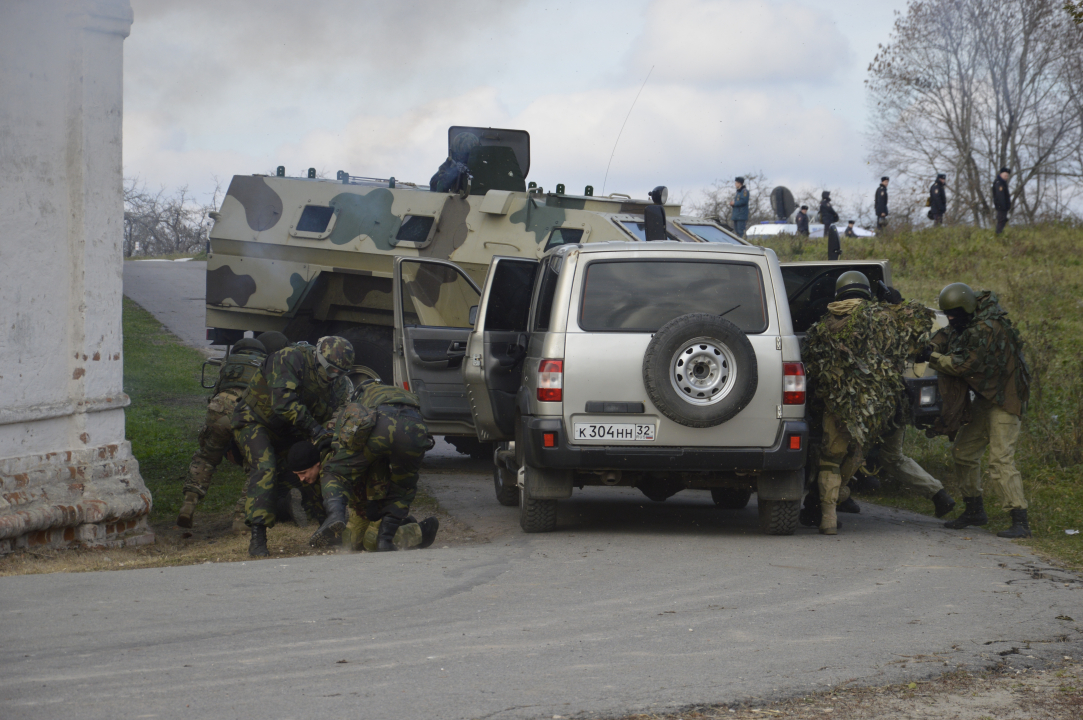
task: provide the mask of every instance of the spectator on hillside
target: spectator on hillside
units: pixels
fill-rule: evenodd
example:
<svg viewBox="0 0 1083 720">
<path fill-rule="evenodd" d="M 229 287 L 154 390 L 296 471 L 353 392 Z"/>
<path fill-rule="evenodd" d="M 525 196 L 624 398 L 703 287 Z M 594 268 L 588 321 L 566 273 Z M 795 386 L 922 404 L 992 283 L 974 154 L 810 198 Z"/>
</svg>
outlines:
<svg viewBox="0 0 1083 720">
<path fill-rule="evenodd" d="M 731 219 L 733 221 L 735 233 L 740 237 L 744 237 L 748 219 L 749 219 L 749 192 L 744 186 L 745 181 L 744 177 L 737 176 L 735 180 L 736 192 L 734 200 L 730 202 L 732 209 Z"/>
<path fill-rule="evenodd" d="M 928 216 L 933 222 L 934 226 L 938 226 L 942 225 L 944 215 L 946 214 L 946 175 L 942 173 L 937 175 L 936 181 L 931 185 L 929 193 L 929 211 Z"/>
<path fill-rule="evenodd" d="M 888 191 L 889 177 L 885 176 L 881 178 L 880 184 L 875 191 L 875 211 L 877 219 L 877 234 L 881 234 L 887 227 L 887 217 L 889 213 L 888 206 Z"/>
<path fill-rule="evenodd" d="M 1011 169 L 1007 167 L 1000 168 L 999 176 L 994 181 L 992 188 L 993 201 L 996 212 L 996 235 L 1001 234 L 1008 221 L 1008 215 L 1012 208 L 1012 201 L 1008 184 L 1008 180 L 1011 173 Z"/>
<path fill-rule="evenodd" d="M 850 220 L 844 232 L 844 237 L 850 238 L 854 238 L 858 237 L 854 230 L 855 220 Z"/>
<path fill-rule="evenodd" d="M 808 205 L 802 205 L 795 217 L 795 222 L 797 227 L 796 234 L 799 236 L 809 237 L 809 228 Z"/>
</svg>

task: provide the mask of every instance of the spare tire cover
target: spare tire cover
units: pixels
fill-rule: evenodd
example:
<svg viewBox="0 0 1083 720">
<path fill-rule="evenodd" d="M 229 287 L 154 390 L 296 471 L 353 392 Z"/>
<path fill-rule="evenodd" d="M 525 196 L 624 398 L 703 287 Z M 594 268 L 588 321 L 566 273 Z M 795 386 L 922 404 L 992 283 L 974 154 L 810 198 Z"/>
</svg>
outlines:
<svg viewBox="0 0 1083 720">
<path fill-rule="evenodd" d="M 725 318 L 705 313 L 690 313 L 671 320 L 658 330 L 647 347 L 643 362 L 643 378 L 648 395 L 655 406 L 663 415 L 680 424 L 691 427 L 712 427 L 731 419 L 747 406 L 755 394 L 758 383 L 758 368 L 754 349 L 743 331 Z"/>
</svg>

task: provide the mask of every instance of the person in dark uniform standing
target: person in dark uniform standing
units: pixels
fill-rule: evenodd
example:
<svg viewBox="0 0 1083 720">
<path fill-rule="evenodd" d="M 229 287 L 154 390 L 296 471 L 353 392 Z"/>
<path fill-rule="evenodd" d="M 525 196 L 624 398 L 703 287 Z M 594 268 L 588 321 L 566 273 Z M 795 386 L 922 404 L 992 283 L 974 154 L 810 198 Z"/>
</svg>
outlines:
<svg viewBox="0 0 1083 720">
<path fill-rule="evenodd" d="M 880 184 L 875 191 L 874 203 L 877 220 L 877 234 L 881 234 L 886 229 L 888 221 L 887 217 L 889 213 L 888 206 L 888 191 L 889 177 L 885 176 L 881 178 Z"/>
<path fill-rule="evenodd" d="M 799 236 L 809 237 L 809 218 L 807 213 L 808 207 L 807 205 L 802 205 L 795 217 L 795 222 L 797 227 L 796 234 Z"/>
<path fill-rule="evenodd" d="M 933 220 L 934 227 L 942 225 L 944 215 L 946 214 L 946 175 L 942 173 L 937 175 L 936 181 L 931 185 L 929 193 L 929 218 Z"/>
<path fill-rule="evenodd" d="M 1007 167 L 1002 167 L 992 186 L 993 201 L 996 212 L 996 235 L 1001 234 L 1008 222 L 1008 215 L 1012 208 L 1012 203 L 1008 181 L 1012 170 Z"/>
<path fill-rule="evenodd" d="M 844 232 L 844 237 L 850 238 L 854 238 L 858 237 L 854 230 L 855 220 L 850 220 Z"/>
<path fill-rule="evenodd" d="M 735 233 L 740 237 L 744 238 L 749 216 L 749 192 L 745 185 L 745 179 L 739 176 L 735 178 L 735 183 L 736 191 L 734 200 L 730 202 L 732 209 L 731 219 L 733 221 Z"/>
</svg>

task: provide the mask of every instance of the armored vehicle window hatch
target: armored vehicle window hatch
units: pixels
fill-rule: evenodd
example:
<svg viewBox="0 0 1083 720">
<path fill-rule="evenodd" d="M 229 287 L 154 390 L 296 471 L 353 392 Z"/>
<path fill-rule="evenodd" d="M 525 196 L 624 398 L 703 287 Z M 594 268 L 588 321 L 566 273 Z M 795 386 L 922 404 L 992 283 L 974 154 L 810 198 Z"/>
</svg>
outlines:
<svg viewBox="0 0 1083 720">
<path fill-rule="evenodd" d="M 546 243 L 543 250 L 548 250 L 566 244 L 578 244 L 583 242 L 584 236 L 587 230 L 580 228 L 568 228 L 560 227 L 552 230 Z"/>
<path fill-rule="evenodd" d="M 684 230 L 692 233 L 706 242 L 714 242 L 737 245 L 743 244 L 738 240 L 717 226 L 712 224 L 697 224 L 685 222 L 681 222 L 677 224 Z"/>
<path fill-rule="evenodd" d="M 397 247 L 406 246 L 404 247 L 424 248 L 431 243 L 435 221 L 435 216 L 406 215 L 403 220 L 391 244 Z"/>
<path fill-rule="evenodd" d="M 328 237 L 334 228 L 336 216 L 334 208 L 327 205 L 307 204 L 302 206 L 290 230 L 289 234 L 297 238 L 322 240 Z"/>
</svg>

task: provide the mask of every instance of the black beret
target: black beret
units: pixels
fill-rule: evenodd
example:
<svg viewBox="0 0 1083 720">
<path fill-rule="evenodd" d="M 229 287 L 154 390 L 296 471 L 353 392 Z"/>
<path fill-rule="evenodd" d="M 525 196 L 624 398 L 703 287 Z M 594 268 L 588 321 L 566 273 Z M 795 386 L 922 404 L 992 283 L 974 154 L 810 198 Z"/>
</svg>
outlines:
<svg viewBox="0 0 1083 720">
<path fill-rule="evenodd" d="M 889 181 L 889 177 L 887 176 L 883 176 L 882 178 L 881 176 L 881 181 Z"/>
<path fill-rule="evenodd" d="M 942 173 L 937 175 L 937 179 L 946 179 L 946 174 L 945 174 Z"/>
<path fill-rule="evenodd" d="M 289 451 L 287 461 L 290 472 L 300 472 L 306 470 L 321 462 L 320 453 L 310 441 L 300 441 L 291 446 Z"/>
<path fill-rule="evenodd" d="M 799 208 L 803 210 L 807 210 L 808 208 L 808 206 L 807 205 L 803 205 Z"/>
<path fill-rule="evenodd" d="M 998 171 L 1001 173 L 1006 173 L 1011 174 L 1011 169 L 1008 167 L 1003 167 Z"/>
<path fill-rule="evenodd" d="M 735 182 L 740 182 L 738 183 L 744 184 L 745 182 L 745 178 L 740 176 L 739 176 L 735 178 Z"/>
</svg>

